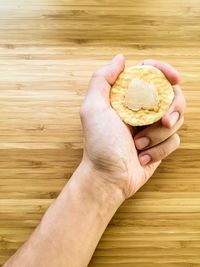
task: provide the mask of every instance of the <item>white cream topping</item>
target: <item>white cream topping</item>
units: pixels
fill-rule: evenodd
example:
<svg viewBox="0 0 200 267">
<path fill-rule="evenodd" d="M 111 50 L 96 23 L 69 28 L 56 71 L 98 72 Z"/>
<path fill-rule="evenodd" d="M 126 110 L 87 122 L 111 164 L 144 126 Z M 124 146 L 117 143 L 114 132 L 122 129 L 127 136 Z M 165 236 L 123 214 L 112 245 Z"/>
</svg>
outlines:
<svg viewBox="0 0 200 267">
<path fill-rule="evenodd" d="M 141 79 L 133 79 L 129 84 L 128 89 L 125 96 L 125 105 L 130 109 L 134 111 L 137 111 L 142 108 L 144 109 L 153 110 L 158 103 L 159 100 L 157 91 L 154 85 L 148 83 Z"/>
</svg>

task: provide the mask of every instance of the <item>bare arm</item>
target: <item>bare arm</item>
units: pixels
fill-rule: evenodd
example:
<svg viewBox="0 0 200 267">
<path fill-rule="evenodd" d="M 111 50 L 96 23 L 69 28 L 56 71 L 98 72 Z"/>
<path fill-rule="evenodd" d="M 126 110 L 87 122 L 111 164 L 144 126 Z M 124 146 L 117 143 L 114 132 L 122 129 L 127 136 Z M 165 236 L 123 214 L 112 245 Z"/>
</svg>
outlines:
<svg viewBox="0 0 200 267">
<path fill-rule="evenodd" d="M 5 266 L 36 267 L 43 267 L 68 266 L 72 267 L 87 266 L 88 262 L 92 255 L 98 242 L 108 223 L 115 212 L 124 199 L 122 192 L 115 187 L 106 186 L 102 181 L 97 172 L 88 166 L 86 162 L 81 163 L 71 178 L 70 182 L 66 185 L 59 196 L 47 211 L 38 227 L 36 229 L 29 240 L 24 245 L 10 260 Z"/>
<path fill-rule="evenodd" d="M 184 99 L 179 87 L 173 87 L 176 96 L 170 108 L 161 121 L 144 129 L 134 136 L 131 128 L 124 124 L 110 106 L 109 99 L 110 87 L 124 68 L 124 60 L 122 56 L 116 56 L 109 65 L 96 72 L 91 81 L 87 95 L 81 109 L 81 117 L 84 133 L 84 152 L 82 161 L 77 169 L 58 197 L 45 214 L 42 220 L 29 239 L 7 262 L 3 267 L 68 267 L 83 267 L 87 266 L 104 230 L 117 209 L 125 199 L 133 195 L 150 177 L 164 158 L 179 146 L 179 138 L 176 132 L 183 122 Z M 178 80 L 177 73 L 168 65 L 153 61 L 145 63 L 157 65 L 174 85 Z M 142 136 L 150 139 L 150 144 L 145 147 L 141 140 Z M 173 112 L 178 112 L 180 116 L 174 116 Z M 148 163 L 144 158 L 148 154 Z"/>
</svg>

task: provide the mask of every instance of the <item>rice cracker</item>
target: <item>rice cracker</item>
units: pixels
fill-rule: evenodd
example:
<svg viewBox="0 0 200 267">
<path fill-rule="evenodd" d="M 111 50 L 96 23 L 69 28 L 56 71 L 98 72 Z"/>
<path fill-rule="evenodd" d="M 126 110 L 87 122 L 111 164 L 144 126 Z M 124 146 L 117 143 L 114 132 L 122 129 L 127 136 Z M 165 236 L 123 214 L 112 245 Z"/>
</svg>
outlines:
<svg viewBox="0 0 200 267">
<path fill-rule="evenodd" d="M 125 69 L 120 75 L 112 87 L 110 95 L 111 103 L 113 108 L 124 122 L 130 125 L 135 126 L 141 126 L 151 124 L 161 119 L 164 114 L 168 109 L 174 97 L 174 94 L 172 86 L 162 72 L 158 69 L 152 66 L 146 65 L 137 65 Z"/>
</svg>

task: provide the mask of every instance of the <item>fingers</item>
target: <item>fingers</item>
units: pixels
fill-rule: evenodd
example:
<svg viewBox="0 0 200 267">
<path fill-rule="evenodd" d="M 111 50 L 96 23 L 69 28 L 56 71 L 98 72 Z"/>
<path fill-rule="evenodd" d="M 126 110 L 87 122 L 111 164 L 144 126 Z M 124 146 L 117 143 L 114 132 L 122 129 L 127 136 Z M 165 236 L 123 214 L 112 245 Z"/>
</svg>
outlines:
<svg viewBox="0 0 200 267">
<path fill-rule="evenodd" d="M 138 150 L 146 149 L 139 154 L 139 159 L 142 165 L 155 166 L 155 163 L 159 162 L 168 155 L 176 149 L 179 145 L 180 139 L 176 132 L 181 126 L 183 123 L 183 116 L 185 108 L 185 99 L 181 90 L 179 86 L 177 85 L 180 81 L 180 76 L 178 72 L 169 64 L 151 59 L 147 59 L 140 64 L 145 65 L 151 65 L 161 70 L 166 77 L 173 86 L 175 96 L 173 101 L 169 109 L 160 121 L 148 127 L 141 131 L 136 135 L 134 139 L 136 147 Z"/>
<path fill-rule="evenodd" d="M 176 132 L 182 125 L 184 121 L 184 120 L 183 116 L 172 128 L 168 128 L 164 127 L 160 121 L 156 123 L 149 126 L 135 135 L 134 139 L 135 145 L 138 150 L 141 150 L 149 148 L 163 142 Z"/>
<path fill-rule="evenodd" d="M 85 113 L 84 109 L 89 109 L 90 112 L 94 112 L 94 110 L 98 110 L 100 111 L 104 109 L 105 108 L 109 108 L 110 106 L 110 100 L 109 98 L 111 85 L 113 84 L 119 75 L 124 69 L 125 65 L 125 61 L 123 55 L 119 54 L 120 55 L 115 56 L 110 63 L 106 66 L 97 71 L 93 74 L 89 84 L 88 91 L 85 98 L 81 108 L 81 113 Z"/>
<path fill-rule="evenodd" d="M 102 76 L 108 83 L 109 85 L 113 85 L 116 80 L 121 72 L 124 70 L 125 64 L 124 56 L 121 54 L 119 54 L 115 56 L 108 65 L 100 69 L 93 74 L 93 77 L 94 79 Z"/>
<path fill-rule="evenodd" d="M 116 80 L 121 72 L 124 70 L 125 64 L 125 60 L 123 56 L 124 55 L 118 54 L 120 55 L 115 56 L 109 64 L 93 73 L 92 77 L 90 81 L 89 88 L 89 93 L 92 92 L 102 91 L 103 93 L 109 97 L 110 88 L 111 84 L 112 86 Z"/>
<path fill-rule="evenodd" d="M 163 73 L 172 85 L 175 85 L 179 83 L 181 78 L 179 73 L 170 65 L 166 63 L 152 59 L 147 59 L 140 63 L 143 65 L 149 65 L 153 66 L 157 68 L 161 71 L 163 72 Z"/>
<path fill-rule="evenodd" d="M 177 149 L 180 143 L 180 139 L 178 135 L 179 134 L 174 134 L 162 143 L 161 143 L 158 145 L 141 152 L 139 155 L 139 160 L 141 164 L 142 165 L 144 166 L 145 165 L 154 163 L 159 161 L 163 159 Z"/>
<path fill-rule="evenodd" d="M 176 86 L 173 86 L 174 92 L 174 99 L 170 107 L 163 117 L 161 121 L 164 126 L 168 128 L 172 128 L 175 125 L 179 118 L 183 116 L 186 104 L 184 96 L 181 89 L 178 85 L 174 85 Z"/>
<path fill-rule="evenodd" d="M 180 82 L 180 74 L 170 65 L 166 63 L 158 61 L 151 59 L 147 59 L 140 63 L 143 65 L 151 65 L 161 70 L 169 81 L 173 86 L 175 96 L 173 101 L 169 109 L 163 117 L 161 121 L 163 125 L 164 126 L 168 128 L 173 128 L 179 119 L 179 118 L 183 116 L 185 108 L 185 99 L 181 89 L 177 84 Z"/>
</svg>

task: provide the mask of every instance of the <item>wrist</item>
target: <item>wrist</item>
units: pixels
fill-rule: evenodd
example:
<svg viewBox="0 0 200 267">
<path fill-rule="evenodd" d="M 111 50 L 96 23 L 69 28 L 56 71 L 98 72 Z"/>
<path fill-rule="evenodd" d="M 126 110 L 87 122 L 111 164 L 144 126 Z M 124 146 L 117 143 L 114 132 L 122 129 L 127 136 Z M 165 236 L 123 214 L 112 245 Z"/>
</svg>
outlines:
<svg viewBox="0 0 200 267">
<path fill-rule="evenodd" d="M 86 198 L 101 208 L 104 207 L 104 212 L 106 212 L 106 208 L 115 212 L 118 207 L 122 204 L 125 198 L 123 191 L 116 184 L 110 183 L 105 178 L 104 180 L 105 173 L 102 172 L 95 169 L 87 160 L 83 159 L 79 165 L 75 172 L 71 178 L 69 184 L 77 194 L 84 195 L 84 198 Z"/>
</svg>

